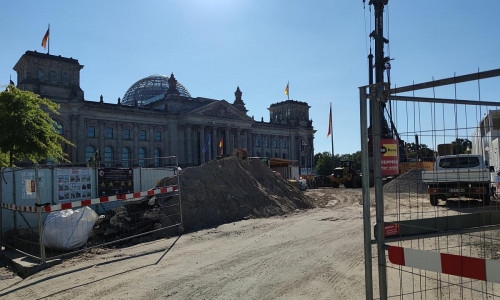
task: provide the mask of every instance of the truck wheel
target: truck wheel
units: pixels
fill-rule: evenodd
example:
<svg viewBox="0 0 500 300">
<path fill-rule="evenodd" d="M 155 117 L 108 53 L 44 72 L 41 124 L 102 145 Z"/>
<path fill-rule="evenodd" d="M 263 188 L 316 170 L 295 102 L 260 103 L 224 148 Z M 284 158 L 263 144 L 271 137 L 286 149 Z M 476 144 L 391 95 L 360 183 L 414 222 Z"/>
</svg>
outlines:
<svg viewBox="0 0 500 300">
<path fill-rule="evenodd" d="M 482 202 L 483 206 L 488 206 L 490 205 L 490 201 L 491 199 L 489 195 L 483 195 L 483 197 Z"/>
<path fill-rule="evenodd" d="M 430 195 L 430 201 L 431 205 L 435 206 L 437 205 L 439 200 L 437 195 Z"/>
</svg>

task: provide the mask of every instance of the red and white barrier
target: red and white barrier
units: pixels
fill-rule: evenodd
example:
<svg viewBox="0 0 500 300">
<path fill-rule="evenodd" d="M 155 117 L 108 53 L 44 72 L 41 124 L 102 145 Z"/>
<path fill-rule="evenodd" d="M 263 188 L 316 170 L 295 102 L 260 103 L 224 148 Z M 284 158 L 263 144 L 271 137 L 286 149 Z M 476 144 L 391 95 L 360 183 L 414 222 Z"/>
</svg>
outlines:
<svg viewBox="0 0 500 300">
<path fill-rule="evenodd" d="M 463 256 L 443 253 L 417 250 L 393 246 L 389 246 L 388 251 L 389 261 L 394 264 L 447 274 L 496 283 L 500 283 L 500 261 Z"/>
<path fill-rule="evenodd" d="M 171 186 L 167 187 L 144 191 L 127 194 L 116 195 L 96 198 L 77 201 L 53 205 L 48 205 L 39 207 L 33 206 L 18 206 L 20 205 L 2 203 L 1 207 L 6 209 L 27 212 L 50 212 L 73 208 L 93 205 L 95 204 L 127 200 L 142 197 L 173 192 L 177 190 L 177 186 Z"/>
</svg>

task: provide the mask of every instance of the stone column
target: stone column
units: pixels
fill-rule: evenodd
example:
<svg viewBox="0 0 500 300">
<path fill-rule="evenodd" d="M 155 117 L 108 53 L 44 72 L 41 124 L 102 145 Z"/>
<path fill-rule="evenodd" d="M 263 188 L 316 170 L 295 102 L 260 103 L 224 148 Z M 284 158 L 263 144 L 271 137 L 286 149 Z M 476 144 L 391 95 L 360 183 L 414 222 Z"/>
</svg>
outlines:
<svg viewBox="0 0 500 300">
<path fill-rule="evenodd" d="M 133 128 L 131 129 L 131 133 L 133 137 L 133 147 L 134 147 L 133 151 L 131 155 L 131 167 L 133 167 L 135 165 L 139 165 L 139 159 L 138 161 L 139 151 L 139 140 L 140 130 L 138 124 L 134 124 Z"/>
<path fill-rule="evenodd" d="M 240 148 L 244 148 L 242 143 L 240 143 L 241 131 L 241 129 L 240 128 L 236 128 L 236 130 L 235 145 L 233 146 Z"/>
<path fill-rule="evenodd" d="M 193 163 L 192 150 L 192 129 L 191 125 L 186 125 L 185 130 L 186 128 L 186 141 L 187 141 L 186 145 L 187 149 L 187 159 L 186 161 L 188 165 L 191 165 Z"/>
<path fill-rule="evenodd" d="M 178 139 L 179 137 L 178 146 L 179 151 L 178 160 L 179 164 L 181 164 L 185 163 L 186 159 L 185 156 L 185 128 L 184 126 L 180 126 L 179 128 Z"/>
<path fill-rule="evenodd" d="M 115 165 L 118 164 L 120 164 L 123 168 L 122 161 L 121 153 L 122 149 L 122 135 L 121 137 L 122 131 L 122 125 L 121 125 L 117 123 L 116 127 L 112 130 L 114 130 L 113 135 L 113 140 L 116 141 L 115 157 Z"/>
<path fill-rule="evenodd" d="M 200 126 L 200 132 L 199 143 L 200 159 L 200 164 L 204 164 L 205 162 L 205 155 L 207 155 L 203 152 L 203 148 L 206 142 L 205 135 L 205 128 L 204 126 Z"/>
<path fill-rule="evenodd" d="M 155 129 L 156 128 L 152 127 L 150 128 L 149 129 L 149 134 L 148 139 L 149 137 L 149 148 L 147 152 L 147 157 L 151 159 L 147 160 L 146 159 L 146 164 L 149 168 L 149 165 L 154 165 L 154 159 L 155 141 Z"/>
<path fill-rule="evenodd" d="M 98 139 L 98 145 L 97 145 L 100 152 L 101 160 L 104 161 L 104 157 L 105 149 L 106 146 L 104 140 L 104 136 L 105 128 L 104 123 L 101 119 L 96 125 L 96 132 Z"/>
<path fill-rule="evenodd" d="M 224 137 L 223 145 L 224 149 L 224 154 L 231 154 L 230 151 L 230 134 L 229 127 L 225 127 L 224 132 L 225 132 Z"/>
<path fill-rule="evenodd" d="M 212 132 L 212 137 L 211 135 L 212 143 L 211 147 L 212 151 L 212 159 L 214 159 L 219 155 L 218 146 L 220 136 L 219 136 L 218 132 L 218 128 L 214 126 Z"/>
<path fill-rule="evenodd" d="M 177 146 L 178 148 L 178 131 L 177 124 L 176 120 L 171 120 L 168 124 L 169 137 L 164 139 L 166 140 L 161 142 L 163 145 L 164 143 L 166 151 L 170 147 L 168 155 L 173 155 L 178 156 L 179 152 Z M 169 164 L 172 162 L 166 162 Z"/>
</svg>

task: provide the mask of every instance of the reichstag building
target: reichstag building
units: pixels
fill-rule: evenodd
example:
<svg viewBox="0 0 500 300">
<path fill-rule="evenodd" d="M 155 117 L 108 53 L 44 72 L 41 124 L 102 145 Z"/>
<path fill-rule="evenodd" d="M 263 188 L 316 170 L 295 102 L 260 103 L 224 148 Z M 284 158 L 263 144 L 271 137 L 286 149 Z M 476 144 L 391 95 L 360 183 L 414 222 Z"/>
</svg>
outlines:
<svg viewBox="0 0 500 300">
<path fill-rule="evenodd" d="M 270 122 L 258 121 L 248 116 L 241 90 L 237 86 L 233 102 L 193 96 L 174 76 L 154 75 L 138 80 L 125 93 L 122 99 L 118 98 L 115 104 L 104 103 L 102 97 L 96 101 L 85 100 L 83 91 L 80 87 L 80 71 L 83 67 L 76 59 L 40 53 L 33 51 L 26 51 L 13 68 L 17 73 L 17 85 L 19 89 L 31 91 L 60 104 L 60 115 L 54 117 L 61 127 L 60 133 L 77 147 L 63 146 L 73 164 L 88 162 L 97 151 L 106 166 L 127 167 L 137 166 L 148 167 L 161 166 L 161 157 L 176 156 L 181 167 L 200 165 L 223 154 L 232 154 L 235 148 L 246 148 L 250 156 L 286 159 L 302 167 L 310 168 L 314 151 L 313 142 L 315 131 L 309 118 L 309 105 L 304 102 L 289 100 L 271 104 L 268 109 L 270 113 Z"/>
</svg>

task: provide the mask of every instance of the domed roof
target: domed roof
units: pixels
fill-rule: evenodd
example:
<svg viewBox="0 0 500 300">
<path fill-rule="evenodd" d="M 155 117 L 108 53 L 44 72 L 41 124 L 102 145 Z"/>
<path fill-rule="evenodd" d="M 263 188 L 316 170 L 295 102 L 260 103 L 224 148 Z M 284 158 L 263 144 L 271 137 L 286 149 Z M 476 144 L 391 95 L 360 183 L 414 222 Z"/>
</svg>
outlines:
<svg viewBox="0 0 500 300">
<path fill-rule="evenodd" d="M 167 91 L 169 87 L 169 77 L 164 75 L 156 74 L 158 75 L 152 75 L 145 78 L 141 79 L 136 82 L 128 89 L 123 98 L 121 102 L 123 106 L 124 105 L 134 106 L 137 101 L 137 106 L 144 106 L 159 100 L 163 98 L 163 96 Z M 187 89 L 181 84 L 178 82 L 175 84 L 180 96 L 191 97 L 191 96 Z"/>
</svg>

